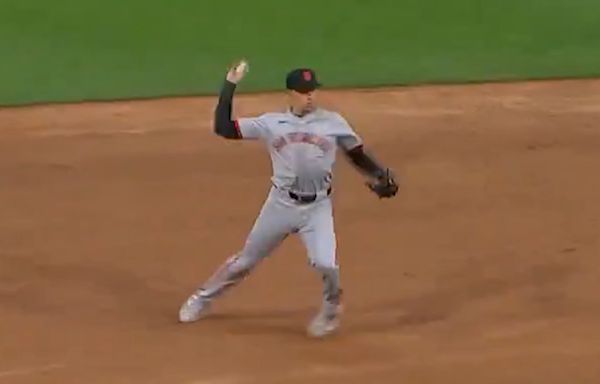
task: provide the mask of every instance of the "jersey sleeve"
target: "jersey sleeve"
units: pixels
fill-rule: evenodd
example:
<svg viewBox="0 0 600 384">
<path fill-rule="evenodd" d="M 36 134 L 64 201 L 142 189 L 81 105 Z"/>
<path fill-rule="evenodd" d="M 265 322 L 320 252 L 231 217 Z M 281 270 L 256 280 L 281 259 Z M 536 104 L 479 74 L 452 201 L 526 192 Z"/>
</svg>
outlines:
<svg viewBox="0 0 600 384">
<path fill-rule="evenodd" d="M 240 118 L 234 121 L 239 134 L 240 138 L 245 139 L 261 139 L 267 136 L 268 132 L 268 122 L 266 117 L 263 114 L 262 116 L 247 118 Z"/>
<path fill-rule="evenodd" d="M 336 114 L 335 117 L 334 133 L 338 146 L 347 151 L 352 149 L 362 144 L 363 143 L 361 138 L 354 130 L 350 125 L 345 118 L 338 114 Z"/>
</svg>

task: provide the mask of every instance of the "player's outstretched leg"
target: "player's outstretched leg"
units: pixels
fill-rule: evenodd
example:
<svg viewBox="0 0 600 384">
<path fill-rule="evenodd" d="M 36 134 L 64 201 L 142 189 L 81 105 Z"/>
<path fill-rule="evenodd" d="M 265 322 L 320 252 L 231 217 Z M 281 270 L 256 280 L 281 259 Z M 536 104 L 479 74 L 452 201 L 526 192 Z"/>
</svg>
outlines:
<svg viewBox="0 0 600 384">
<path fill-rule="evenodd" d="M 309 336 L 316 337 L 326 336 L 337 330 L 340 324 L 341 308 L 341 297 L 342 291 L 340 285 L 339 268 L 336 261 L 336 240 L 333 221 L 331 201 L 328 199 L 318 204 L 310 214 L 308 220 L 299 232 L 307 250 L 308 256 L 311 264 L 321 276 L 323 283 L 323 300 L 319 311 L 309 324 L 307 330 Z"/>
<path fill-rule="evenodd" d="M 237 254 L 230 258 L 203 284 L 201 288 L 195 291 L 180 308 L 179 317 L 180 322 L 193 322 L 199 320 L 208 312 L 212 299 L 220 295 L 227 289 L 237 284 L 245 278 L 250 272 L 252 268 L 259 260 L 252 260 L 248 257 L 242 258 Z"/>
<path fill-rule="evenodd" d="M 198 320 L 207 314 L 211 301 L 221 295 L 227 290 L 242 281 L 260 261 L 269 255 L 285 238 L 292 230 L 293 224 L 285 207 L 272 200 L 268 199 L 257 218 L 241 252 L 228 259 L 200 288 L 193 293 L 181 307 L 179 313 L 179 321 L 184 322 L 192 322 Z"/>
</svg>

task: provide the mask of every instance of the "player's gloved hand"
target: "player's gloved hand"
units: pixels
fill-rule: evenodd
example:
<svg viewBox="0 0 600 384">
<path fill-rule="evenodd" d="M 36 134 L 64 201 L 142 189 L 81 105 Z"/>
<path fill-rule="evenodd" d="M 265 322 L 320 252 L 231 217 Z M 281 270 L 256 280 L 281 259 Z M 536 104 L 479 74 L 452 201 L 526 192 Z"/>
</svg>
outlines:
<svg viewBox="0 0 600 384">
<path fill-rule="evenodd" d="M 367 182 L 366 185 L 380 198 L 390 198 L 396 195 L 398 190 L 398 185 L 391 170 L 389 169 L 385 169 L 384 173 L 379 177 L 376 180 Z"/>
<path fill-rule="evenodd" d="M 240 82 L 244 77 L 248 71 L 248 64 L 245 60 L 241 60 L 236 64 L 231 67 L 228 71 L 226 78 L 229 82 L 236 84 Z"/>
</svg>

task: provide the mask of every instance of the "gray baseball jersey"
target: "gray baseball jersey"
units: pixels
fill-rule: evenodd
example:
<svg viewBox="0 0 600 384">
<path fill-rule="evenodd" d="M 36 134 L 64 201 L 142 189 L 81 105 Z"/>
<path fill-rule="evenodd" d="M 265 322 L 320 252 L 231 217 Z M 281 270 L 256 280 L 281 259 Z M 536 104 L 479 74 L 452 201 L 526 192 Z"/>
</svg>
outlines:
<svg viewBox="0 0 600 384">
<path fill-rule="evenodd" d="M 299 194 L 313 194 L 327 189 L 331 186 L 332 178 L 332 170 L 335 160 L 337 147 L 340 146 L 345 149 L 350 149 L 360 144 L 361 140 L 342 116 L 338 113 L 322 109 L 318 109 L 303 117 L 299 117 L 290 112 L 274 113 L 267 113 L 255 118 L 241 118 L 237 122 L 241 136 L 245 139 L 260 139 L 265 142 L 269 150 L 273 168 L 272 182 L 278 189 L 289 190 Z"/>
</svg>

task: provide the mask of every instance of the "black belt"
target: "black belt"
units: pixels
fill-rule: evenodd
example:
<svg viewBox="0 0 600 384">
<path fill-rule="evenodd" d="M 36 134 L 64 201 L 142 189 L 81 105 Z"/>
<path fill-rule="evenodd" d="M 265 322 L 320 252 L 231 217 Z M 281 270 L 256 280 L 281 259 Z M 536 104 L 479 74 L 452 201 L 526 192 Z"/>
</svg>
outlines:
<svg viewBox="0 0 600 384">
<path fill-rule="evenodd" d="M 317 194 L 305 195 L 299 195 L 295 193 L 290 191 L 288 193 L 291 198 L 299 202 L 304 203 L 310 203 L 315 201 L 317 197 Z M 331 195 L 332 188 L 328 188 L 327 192 L 327 196 Z"/>
</svg>

